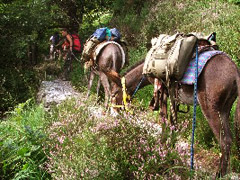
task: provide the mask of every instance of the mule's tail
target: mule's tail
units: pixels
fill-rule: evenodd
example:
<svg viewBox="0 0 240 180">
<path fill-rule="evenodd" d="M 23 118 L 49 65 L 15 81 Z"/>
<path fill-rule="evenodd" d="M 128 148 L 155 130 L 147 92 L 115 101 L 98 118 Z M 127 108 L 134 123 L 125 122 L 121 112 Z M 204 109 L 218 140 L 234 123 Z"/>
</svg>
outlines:
<svg viewBox="0 0 240 180">
<path fill-rule="evenodd" d="M 238 98 L 236 107 L 235 116 L 235 132 L 237 144 L 238 156 L 240 160 L 240 73 L 238 70 L 237 82 L 237 86 Z"/>
<path fill-rule="evenodd" d="M 103 71 L 109 79 L 115 83 L 120 87 L 122 87 L 121 81 L 121 77 L 120 77 L 119 73 L 115 72 L 117 71 L 112 70 L 108 71 L 104 70 Z"/>
</svg>

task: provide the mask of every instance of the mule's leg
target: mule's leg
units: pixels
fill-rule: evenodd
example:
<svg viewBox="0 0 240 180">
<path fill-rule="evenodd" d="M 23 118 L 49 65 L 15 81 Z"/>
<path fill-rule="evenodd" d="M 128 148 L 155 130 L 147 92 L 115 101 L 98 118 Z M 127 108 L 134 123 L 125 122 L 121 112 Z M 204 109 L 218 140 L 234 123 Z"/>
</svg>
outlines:
<svg viewBox="0 0 240 180">
<path fill-rule="evenodd" d="M 240 160 L 240 94 L 239 92 L 238 98 L 236 110 L 235 115 L 235 127 L 236 141 L 237 145 L 238 157 Z M 240 89 L 240 86 L 239 87 Z"/>
<path fill-rule="evenodd" d="M 207 119 L 210 126 L 214 134 L 220 145 L 221 153 L 220 163 L 219 170 L 217 176 L 222 176 L 226 175 L 230 156 L 230 151 L 232 142 L 232 138 L 230 130 L 229 119 L 229 115 L 231 107 L 231 106 L 228 105 L 223 103 L 220 99 L 216 99 L 216 97 L 211 96 L 211 93 L 206 93 L 208 92 L 201 93 L 201 91 L 198 95 L 200 106 L 201 104 L 202 111 Z"/>
<path fill-rule="evenodd" d="M 167 110 L 167 91 L 166 93 L 167 89 L 163 86 L 162 85 L 160 92 L 161 90 L 161 96 L 159 101 L 161 102 L 159 102 L 160 106 L 160 116 L 161 120 L 165 123 L 168 117 Z"/>
<path fill-rule="evenodd" d="M 159 102 L 161 102 L 160 97 L 161 99 L 160 91 L 156 91 L 155 93 L 154 91 L 154 94 L 149 104 L 149 108 L 153 111 L 155 111 L 159 110 Z"/>
<path fill-rule="evenodd" d="M 110 89 L 110 85 L 107 77 L 105 73 L 101 72 L 99 72 L 99 76 L 102 84 L 104 88 L 105 96 L 105 102 L 104 104 L 106 108 L 108 106 L 108 102 L 111 94 Z"/>
<path fill-rule="evenodd" d="M 236 142 L 238 155 L 238 159 L 240 159 L 240 79 L 238 76 L 237 81 L 237 85 L 238 89 L 237 87 L 238 96 L 236 109 L 235 114 L 235 130 Z"/>
<path fill-rule="evenodd" d="M 88 84 L 88 88 L 87 97 L 89 97 L 90 93 L 90 92 L 92 85 L 95 75 L 96 74 L 92 71 L 91 70 L 89 79 Z"/>
<path fill-rule="evenodd" d="M 233 95 L 229 95 L 226 99 L 223 107 L 221 112 L 219 113 L 220 115 L 220 119 L 222 123 L 223 133 L 224 133 L 223 137 L 224 139 L 221 143 L 221 145 L 224 149 L 223 148 L 223 152 L 225 152 L 225 156 L 222 152 L 221 163 L 221 175 L 224 175 L 228 172 L 227 167 L 229 167 L 230 157 L 231 148 L 232 140 L 232 135 L 230 125 L 230 113 L 231 109 L 236 97 Z M 221 139 L 219 140 L 221 141 Z"/>
<path fill-rule="evenodd" d="M 101 85 L 101 81 L 99 77 L 97 85 L 97 98 L 99 95 L 100 87 Z"/>
</svg>

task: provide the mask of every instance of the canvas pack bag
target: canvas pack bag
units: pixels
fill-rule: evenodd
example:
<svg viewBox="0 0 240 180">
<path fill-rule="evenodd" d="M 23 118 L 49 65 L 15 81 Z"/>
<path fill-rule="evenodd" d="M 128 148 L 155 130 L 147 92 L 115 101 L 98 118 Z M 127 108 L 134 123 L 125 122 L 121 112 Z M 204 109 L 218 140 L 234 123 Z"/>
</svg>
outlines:
<svg viewBox="0 0 240 180">
<path fill-rule="evenodd" d="M 94 49 L 100 42 L 96 37 L 90 37 L 92 38 L 88 39 L 84 45 L 83 51 L 82 54 L 82 59 L 84 62 L 89 61 L 91 57 L 91 53 L 92 53 Z"/>
<path fill-rule="evenodd" d="M 167 68 L 169 72 L 169 76 L 172 77 L 176 78 L 178 80 L 182 79 L 182 78 L 187 67 L 192 57 L 194 49 L 195 46 L 197 41 L 197 37 L 193 35 L 188 35 L 184 36 L 179 36 L 174 44 L 174 46 L 172 47 L 168 57 L 167 64 Z"/>
<path fill-rule="evenodd" d="M 196 43 L 197 39 L 196 37 L 192 35 L 185 36 L 182 34 L 178 33 L 171 36 L 170 35 L 162 34 L 157 38 L 152 39 L 152 47 L 147 54 L 144 65 L 143 70 L 143 74 L 153 76 L 161 79 L 165 79 L 167 75 L 171 77 L 173 77 L 177 79 L 181 79 L 186 68 L 188 64 L 191 59 L 192 53 L 192 51 Z"/>
</svg>

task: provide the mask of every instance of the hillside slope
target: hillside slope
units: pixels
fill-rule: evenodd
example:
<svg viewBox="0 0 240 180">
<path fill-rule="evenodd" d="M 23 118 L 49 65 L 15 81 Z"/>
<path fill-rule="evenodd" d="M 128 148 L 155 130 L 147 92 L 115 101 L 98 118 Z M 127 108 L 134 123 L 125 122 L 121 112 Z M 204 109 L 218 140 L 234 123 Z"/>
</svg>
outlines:
<svg viewBox="0 0 240 180">
<path fill-rule="evenodd" d="M 217 32 L 217 42 L 220 48 L 230 55 L 237 64 L 239 63 L 240 55 L 240 50 L 239 46 L 240 38 L 240 23 L 238 20 L 240 17 L 240 8 L 239 4 L 235 4 L 225 0 L 219 1 L 191 0 L 181 0 L 177 1 L 173 0 L 167 1 L 169 0 L 155 1 L 151 0 L 144 2 L 136 0 L 132 0 L 124 5 L 119 3 L 113 9 L 115 13 L 111 22 L 111 26 L 115 26 L 119 28 L 124 36 L 131 46 L 133 46 L 139 50 L 150 47 L 150 42 L 152 37 L 156 37 L 160 34 L 173 34 L 177 32 L 189 33 L 192 32 L 201 32 L 205 34 L 209 34 L 212 32 Z M 146 51 L 142 52 L 146 54 Z"/>
</svg>

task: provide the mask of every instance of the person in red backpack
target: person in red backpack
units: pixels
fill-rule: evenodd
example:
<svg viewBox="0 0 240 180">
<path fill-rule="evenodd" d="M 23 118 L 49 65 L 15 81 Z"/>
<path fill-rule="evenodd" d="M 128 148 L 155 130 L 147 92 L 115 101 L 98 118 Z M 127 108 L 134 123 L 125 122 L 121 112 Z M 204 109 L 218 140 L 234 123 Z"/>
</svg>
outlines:
<svg viewBox="0 0 240 180">
<path fill-rule="evenodd" d="M 76 53 L 80 53 L 81 51 L 81 44 L 80 39 L 78 34 L 74 31 L 71 35 L 72 36 L 73 44 L 73 49 L 74 55 Z"/>
<path fill-rule="evenodd" d="M 73 49 L 73 42 L 72 37 L 66 28 L 63 28 L 61 31 L 62 37 L 65 38 L 64 43 L 62 45 L 62 49 L 65 51 L 69 50 L 72 51 Z"/>
<path fill-rule="evenodd" d="M 72 70 L 72 61 L 73 43 L 72 37 L 66 28 L 63 28 L 61 31 L 62 37 L 65 38 L 64 41 L 62 45 L 63 52 L 64 68 L 63 66 L 64 70 L 64 75 L 63 79 L 66 80 L 70 79 L 69 78 L 70 73 Z"/>
</svg>

